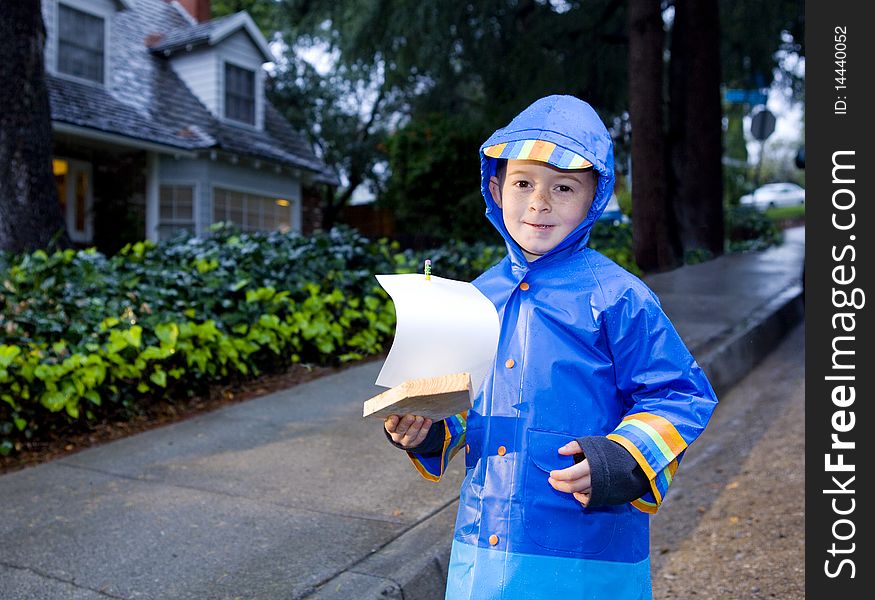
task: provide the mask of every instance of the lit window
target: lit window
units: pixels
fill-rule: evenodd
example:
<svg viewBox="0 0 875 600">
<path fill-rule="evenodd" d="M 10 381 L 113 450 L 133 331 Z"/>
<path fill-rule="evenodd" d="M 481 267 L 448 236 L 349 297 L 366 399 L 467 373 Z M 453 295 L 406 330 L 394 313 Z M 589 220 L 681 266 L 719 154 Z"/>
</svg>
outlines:
<svg viewBox="0 0 875 600">
<path fill-rule="evenodd" d="M 214 192 L 214 199 L 213 222 L 232 222 L 245 231 L 276 231 L 287 232 L 292 229 L 292 203 L 286 199 L 278 199 L 224 189 L 216 188 Z"/>
</svg>

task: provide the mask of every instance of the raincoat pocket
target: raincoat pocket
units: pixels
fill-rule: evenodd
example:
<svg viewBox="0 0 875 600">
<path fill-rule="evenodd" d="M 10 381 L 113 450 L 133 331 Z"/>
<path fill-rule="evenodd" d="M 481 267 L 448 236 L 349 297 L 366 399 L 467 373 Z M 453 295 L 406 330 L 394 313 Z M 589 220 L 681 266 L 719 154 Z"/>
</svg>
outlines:
<svg viewBox="0 0 875 600">
<path fill-rule="evenodd" d="M 522 517 L 525 532 L 536 544 L 545 548 L 582 555 L 598 554 L 606 548 L 613 538 L 617 520 L 617 512 L 610 507 L 589 509 L 580 504 L 571 494 L 555 490 L 547 481 L 550 471 L 569 467 L 575 464 L 572 457 L 558 454 L 558 449 L 575 438 L 569 434 L 531 429 L 527 431 L 526 448 L 527 459 L 525 468 Z"/>
</svg>

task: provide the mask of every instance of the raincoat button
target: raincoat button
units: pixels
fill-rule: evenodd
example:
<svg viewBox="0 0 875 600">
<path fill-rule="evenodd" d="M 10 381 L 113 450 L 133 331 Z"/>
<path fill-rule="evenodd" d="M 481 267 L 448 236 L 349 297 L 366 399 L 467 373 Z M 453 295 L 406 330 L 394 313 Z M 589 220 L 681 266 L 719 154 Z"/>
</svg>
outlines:
<svg viewBox="0 0 875 600">
<path fill-rule="evenodd" d="M 506 368 L 510 369 L 511 367 L 512 369 L 515 364 L 515 361 L 512 359 L 508 359 L 505 363 Z"/>
<path fill-rule="evenodd" d="M 499 446 L 497 450 L 498 455 L 500 456 L 504 456 L 506 454 L 506 450 L 507 451 L 505 446 Z"/>
<path fill-rule="evenodd" d="M 468 444 L 466 444 L 466 453 L 470 453 L 470 445 Z"/>
<path fill-rule="evenodd" d="M 489 540 L 490 545 L 494 546 L 498 544 L 499 538 L 498 540 L 498 536 L 493 534 L 489 537 L 488 542 Z"/>
<path fill-rule="evenodd" d="M 530 287 L 528 283 L 526 282 L 522 282 L 519 286 L 519 288 L 523 291 L 527 291 Z"/>
</svg>

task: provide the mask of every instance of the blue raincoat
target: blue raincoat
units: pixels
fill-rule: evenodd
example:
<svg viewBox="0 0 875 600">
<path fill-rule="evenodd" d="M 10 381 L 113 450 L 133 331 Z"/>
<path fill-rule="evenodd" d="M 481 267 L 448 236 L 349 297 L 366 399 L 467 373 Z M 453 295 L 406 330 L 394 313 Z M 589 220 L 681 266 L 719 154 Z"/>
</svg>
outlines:
<svg viewBox="0 0 875 600">
<path fill-rule="evenodd" d="M 508 256 L 473 282 L 495 304 L 502 326 L 494 366 L 470 411 L 446 420 L 443 452 L 439 456 L 408 453 L 421 475 L 438 481 L 452 456 L 464 448 L 466 464 L 448 576 L 446 599 L 650 599 L 649 515 L 658 509 L 687 446 L 702 432 L 715 406 L 717 397 L 647 285 L 587 245 L 590 229 L 607 204 L 614 186 L 613 144 L 609 133 L 591 106 L 571 96 L 551 96 L 535 102 L 504 128 L 497 131 L 481 146 L 481 185 L 487 217 L 506 240 Z M 558 245 L 535 261 L 529 263 L 503 224 L 502 212 L 488 190 L 489 177 L 495 174 L 496 156 L 525 159 L 534 139 L 540 145 L 541 159 L 561 167 L 580 157 L 591 163 L 599 176 L 594 200 L 585 220 Z M 606 436 L 628 449 L 650 480 L 650 492 L 628 504 L 585 509 L 571 494 L 555 491 L 547 481 L 549 471 L 573 465 L 573 457 L 558 454 L 558 448 L 577 437 Z"/>
</svg>

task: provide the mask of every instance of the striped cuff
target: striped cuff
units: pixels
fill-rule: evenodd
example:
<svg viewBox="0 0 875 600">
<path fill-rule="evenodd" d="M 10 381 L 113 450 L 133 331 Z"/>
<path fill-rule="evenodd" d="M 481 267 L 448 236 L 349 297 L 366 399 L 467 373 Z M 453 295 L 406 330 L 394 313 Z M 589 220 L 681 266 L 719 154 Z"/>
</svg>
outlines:
<svg viewBox="0 0 875 600">
<path fill-rule="evenodd" d="M 465 445 L 466 412 L 444 419 L 444 439 L 442 451 L 438 454 L 421 454 L 411 451 L 406 453 L 421 476 L 430 481 L 436 482 L 441 479 L 450 460 Z"/>
<path fill-rule="evenodd" d="M 606 437 L 624 446 L 636 460 L 650 480 L 651 492 L 632 503 L 637 509 L 651 513 L 656 512 L 661 504 L 678 466 L 678 460 L 688 445 L 672 423 L 663 417 L 650 413 L 635 413 L 625 417 L 615 430 Z"/>
</svg>

